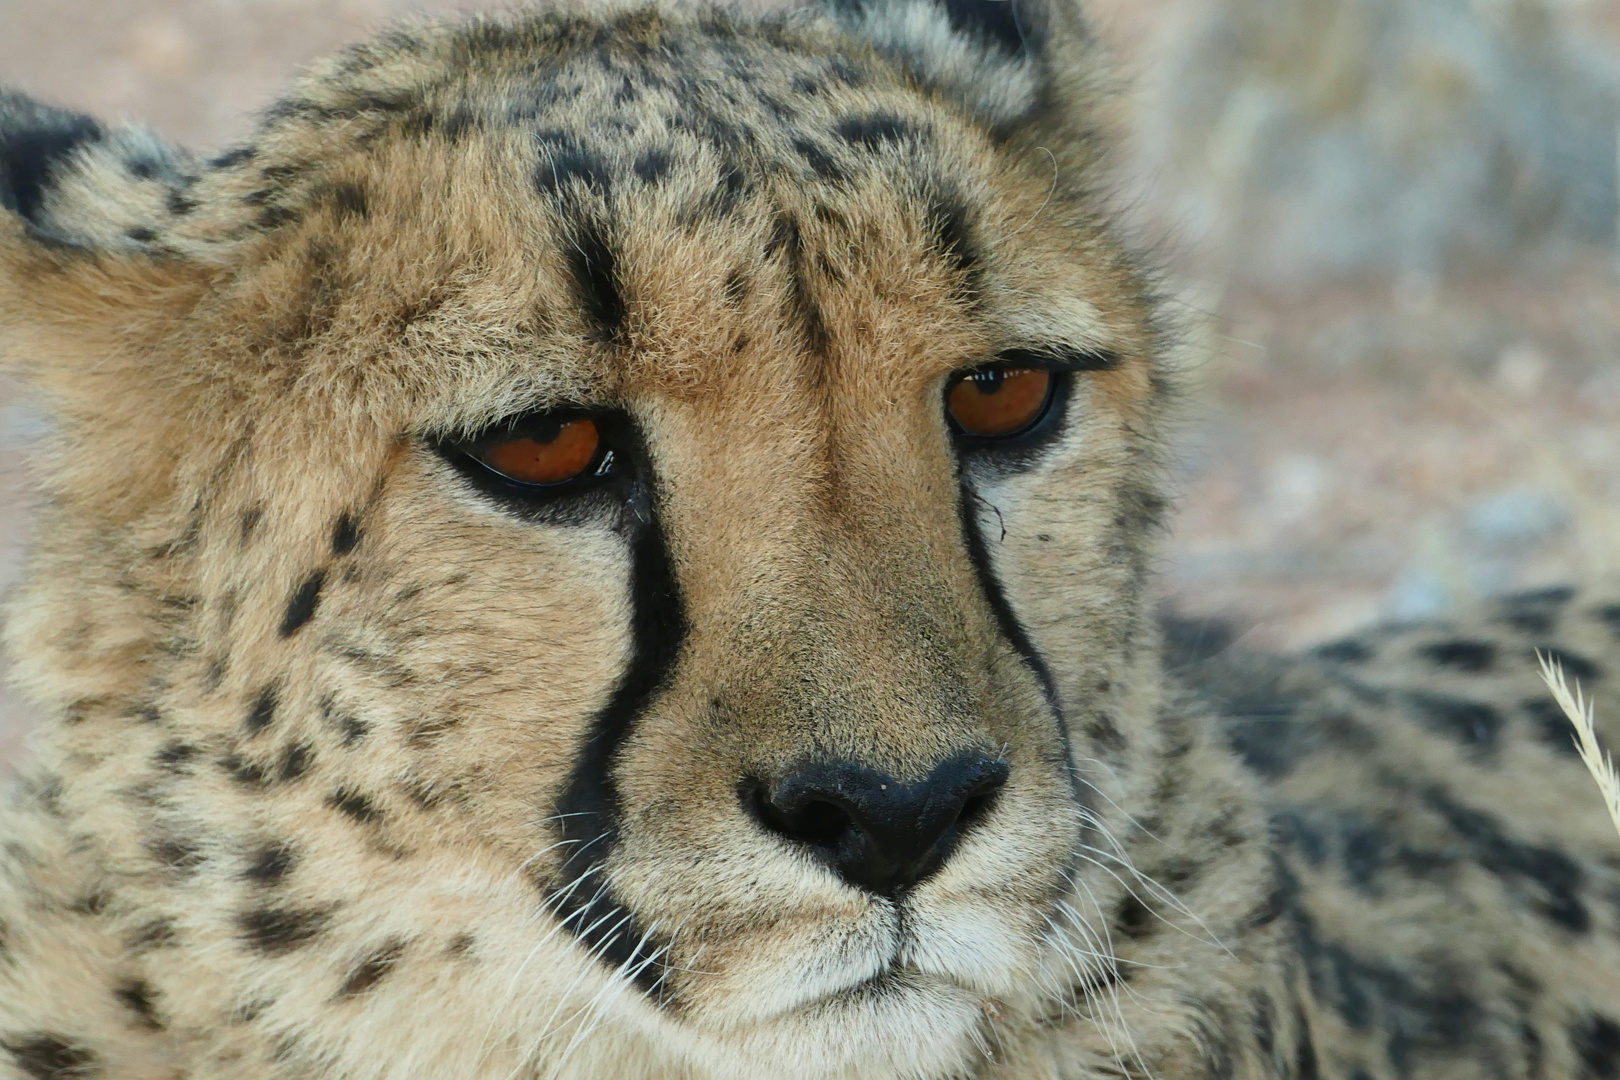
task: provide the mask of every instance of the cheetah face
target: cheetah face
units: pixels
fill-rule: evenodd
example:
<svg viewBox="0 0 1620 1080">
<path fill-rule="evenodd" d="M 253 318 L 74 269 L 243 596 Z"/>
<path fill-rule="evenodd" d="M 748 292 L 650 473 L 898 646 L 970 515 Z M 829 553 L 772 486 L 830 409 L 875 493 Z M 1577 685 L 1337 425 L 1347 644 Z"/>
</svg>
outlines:
<svg viewBox="0 0 1620 1080">
<path fill-rule="evenodd" d="M 1143 535 L 1155 521 L 1156 314 L 1090 197 L 1092 117 L 1077 111 L 1090 61 L 1069 12 L 1032 12 L 1019 37 L 993 6 L 951 14 L 920 1 L 757 27 L 641 11 L 598 18 L 560 14 L 399 34 L 330 62 L 269 116 L 251 147 L 202 163 L 130 132 L 78 129 L 36 178 L 12 176 L 0 317 L 64 420 L 57 512 L 107 553 L 74 572 L 87 597 L 106 594 L 107 566 L 134 563 L 137 586 L 102 611 L 135 627 L 140 689 L 162 720 L 123 738 L 124 766 L 159 792 L 132 831 L 200 837 L 202 868 L 141 894 L 181 911 L 223 1002 L 258 1001 L 254 1022 L 285 1033 L 318 1027 L 297 989 L 372 1011 L 435 1002 L 406 1039 L 461 1025 L 469 1062 L 590 1060 L 601 1039 L 640 1040 L 716 1076 L 947 1076 L 977 1058 L 991 1017 L 1038 1022 L 1102 977 L 1083 899 L 1107 874 L 1106 838 L 1139 733 L 1113 721 L 1146 687 L 1152 649 L 1140 616 Z M 48 595 L 25 633 L 54 641 Z"/>
</svg>

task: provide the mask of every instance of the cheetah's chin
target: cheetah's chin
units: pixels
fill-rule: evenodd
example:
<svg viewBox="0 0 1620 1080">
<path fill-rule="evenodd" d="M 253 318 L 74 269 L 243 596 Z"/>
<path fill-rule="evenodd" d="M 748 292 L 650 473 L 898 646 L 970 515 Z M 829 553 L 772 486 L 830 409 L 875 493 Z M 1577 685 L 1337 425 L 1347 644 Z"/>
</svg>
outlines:
<svg viewBox="0 0 1620 1080">
<path fill-rule="evenodd" d="M 980 1030 L 985 1020 L 982 996 L 951 979 L 894 967 L 829 995 L 824 995 L 770 1021 L 727 1032 L 701 1054 L 717 1080 L 754 1080 L 764 1074 L 783 1080 L 855 1080 L 900 1080 L 911 1077 L 960 1075 L 982 1052 L 983 1038 Z"/>
</svg>

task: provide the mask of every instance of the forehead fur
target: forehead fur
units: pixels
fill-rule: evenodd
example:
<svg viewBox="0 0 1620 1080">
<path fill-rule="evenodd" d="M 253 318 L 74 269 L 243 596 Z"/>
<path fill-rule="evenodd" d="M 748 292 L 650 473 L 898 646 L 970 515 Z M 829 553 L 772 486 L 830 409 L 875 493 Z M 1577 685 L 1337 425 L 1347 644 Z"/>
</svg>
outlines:
<svg viewBox="0 0 1620 1080">
<path fill-rule="evenodd" d="M 513 410 L 559 401 L 613 401 L 637 392 L 698 393 L 786 359 L 819 364 L 857 355 L 888 396 L 1007 347 L 1036 344 L 1149 353 L 1123 261 L 1080 214 L 1071 184 L 1055 182 L 1049 153 L 1005 154 L 971 112 L 924 90 L 896 63 L 856 45 L 829 22 L 739 24 L 717 13 L 686 19 L 646 8 L 605 17 L 565 12 L 401 29 L 325 63 L 271 111 L 254 141 L 205 163 L 124 148 L 123 171 L 144 172 L 91 227 L 106 274 L 118 275 L 129 258 L 141 262 L 140 335 L 121 325 L 119 345 L 162 360 L 164 381 L 193 384 L 194 407 L 214 414 L 300 403 L 324 429 L 360 411 L 386 428 L 466 429 Z M 60 279 L 81 256 L 72 246 L 25 253 L 59 271 L 28 315 L 55 308 L 51 336 L 95 335 Z M 43 227 L 108 183 L 89 159 L 44 196 Z M 927 357 L 873 354 L 885 323 L 934 344 Z M 152 310 L 151 262 L 179 279 L 169 290 L 180 320 Z M 140 224 L 112 229 L 119 212 Z"/>
</svg>

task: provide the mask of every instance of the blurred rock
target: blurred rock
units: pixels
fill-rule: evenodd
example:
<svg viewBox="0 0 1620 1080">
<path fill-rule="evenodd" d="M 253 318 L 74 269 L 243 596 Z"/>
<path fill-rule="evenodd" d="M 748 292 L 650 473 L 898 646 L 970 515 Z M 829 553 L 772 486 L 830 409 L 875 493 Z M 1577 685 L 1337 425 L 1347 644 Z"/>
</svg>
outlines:
<svg viewBox="0 0 1620 1080">
<path fill-rule="evenodd" d="M 1142 130 L 1151 171 L 1167 179 L 1191 228 L 1206 234 L 1228 274 L 1285 291 L 1305 289 L 1335 276 L 1388 273 L 1403 290 L 1462 269 L 1541 254 L 1554 264 L 1569 247 L 1615 244 L 1617 221 L 1617 130 L 1620 126 L 1620 64 L 1560 21 L 1548 0 L 1176 0 L 1144 100 Z"/>
<path fill-rule="evenodd" d="M 1518 489 L 1496 493 L 1479 499 L 1466 508 L 1465 525 L 1471 539 L 1499 547 L 1525 547 L 1547 540 L 1567 526 L 1571 517 L 1570 511 L 1563 501 L 1551 492 L 1539 489 Z"/>
<path fill-rule="evenodd" d="M 1424 566 L 1414 564 L 1402 572 L 1389 589 L 1384 601 L 1384 615 L 1397 622 L 1415 621 L 1443 615 L 1454 607 L 1455 601 L 1452 590 L 1438 574 Z"/>
</svg>

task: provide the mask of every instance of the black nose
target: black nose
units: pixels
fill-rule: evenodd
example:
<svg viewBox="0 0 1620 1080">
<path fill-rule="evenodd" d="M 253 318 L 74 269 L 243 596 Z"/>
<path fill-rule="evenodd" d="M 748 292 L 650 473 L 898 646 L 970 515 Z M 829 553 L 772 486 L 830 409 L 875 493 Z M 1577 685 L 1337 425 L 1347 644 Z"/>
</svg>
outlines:
<svg viewBox="0 0 1620 1080">
<path fill-rule="evenodd" d="M 972 752 L 946 761 L 921 780 L 907 785 L 889 775 L 850 761 L 812 763 L 793 772 L 770 787 L 758 782 L 744 784 L 744 802 L 767 829 L 808 847 L 852 885 L 883 895 L 894 895 L 926 878 L 940 867 L 961 833 L 986 814 L 1009 774 L 1007 761 Z"/>
</svg>

